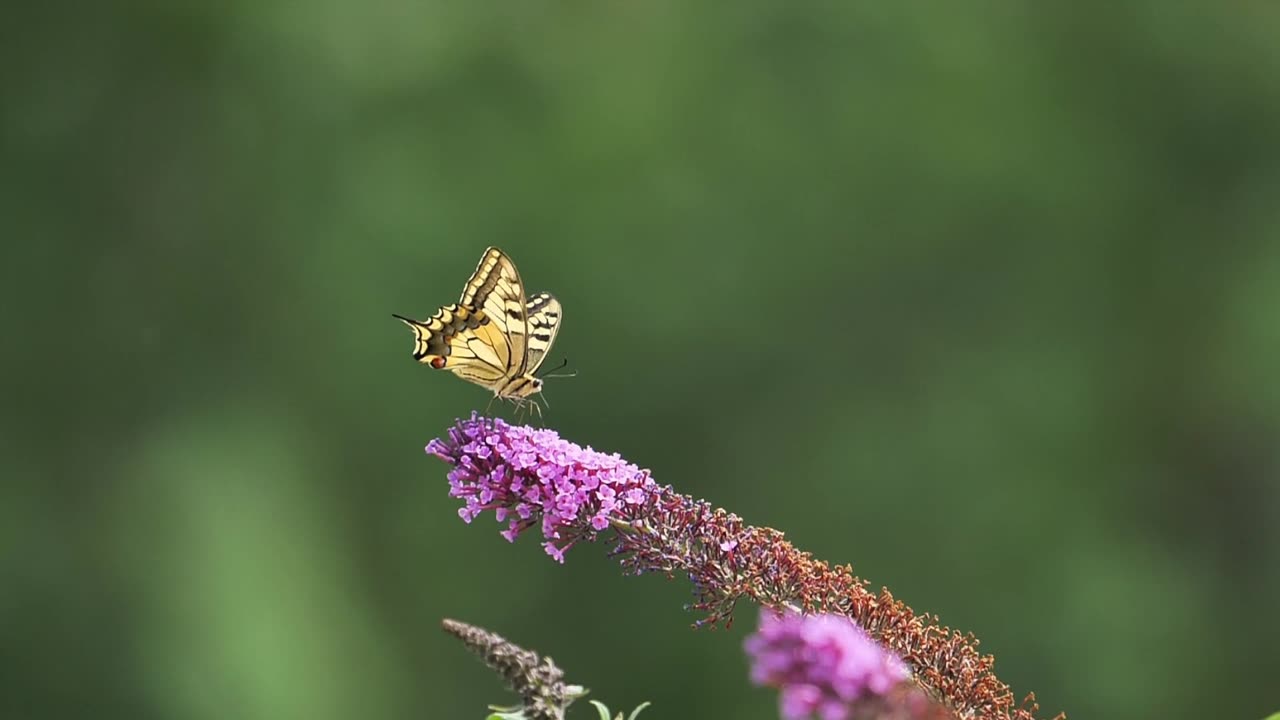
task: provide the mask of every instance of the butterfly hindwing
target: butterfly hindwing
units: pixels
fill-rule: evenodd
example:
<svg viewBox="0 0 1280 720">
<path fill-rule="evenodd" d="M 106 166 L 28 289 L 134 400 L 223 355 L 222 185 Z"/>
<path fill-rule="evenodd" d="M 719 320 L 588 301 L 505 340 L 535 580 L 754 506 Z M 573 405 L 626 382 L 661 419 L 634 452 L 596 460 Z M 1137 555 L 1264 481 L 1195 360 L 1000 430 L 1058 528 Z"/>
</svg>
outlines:
<svg viewBox="0 0 1280 720">
<path fill-rule="evenodd" d="M 449 370 L 469 381 L 488 387 L 499 384 L 506 379 L 509 351 L 501 333 L 487 317 L 466 306 L 452 304 L 441 308 L 427 321 L 417 321 L 400 317 L 415 333 L 414 359 L 435 368 Z"/>
<path fill-rule="evenodd" d="M 529 300 L 526 310 L 528 332 L 526 353 L 524 361 L 524 371 L 531 374 L 537 371 L 551 347 L 559 330 L 562 313 L 561 303 L 549 293 L 542 292 L 534 295 Z"/>
</svg>

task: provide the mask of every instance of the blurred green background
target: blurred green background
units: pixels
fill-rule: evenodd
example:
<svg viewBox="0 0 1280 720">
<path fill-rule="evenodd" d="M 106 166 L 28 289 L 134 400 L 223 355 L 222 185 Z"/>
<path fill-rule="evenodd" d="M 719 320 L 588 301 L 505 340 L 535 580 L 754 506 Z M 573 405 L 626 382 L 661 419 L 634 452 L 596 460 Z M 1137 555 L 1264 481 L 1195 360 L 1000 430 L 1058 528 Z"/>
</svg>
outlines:
<svg viewBox="0 0 1280 720">
<path fill-rule="evenodd" d="M 777 718 L 773 691 L 749 687 L 740 641 L 756 620 L 748 607 L 730 632 L 690 632 L 687 583 L 621 576 L 602 546 L 578 546 L 559 567 L 528 536 L 510 547 L 488 516 L 466 527 L 425 442 L 487 400 L 484 390 L 412 363 L 410 334 L 389 313 L 425 316 L 456 297 L 485 245 L 507 249 L 532 290 L 553 290 L 567 311 L 552 363 L 566 356 L 580 376 L 550 383 L 548 423 L 573 441 L 624 454 L 665 481 L 765 525 L 982 640 L 1004 681 L 1077 719 L 1259 717 L 1280 705 L 1280 529 L 1280 12 L 1275 5 L 1147 2 L 1058 4 L 648 3 L 44 3 L 6 9 L 0 39 L 5 408 L 0 446 L 0 717 L 174 719 L 475 718 L 512 695 L 437 624 L 446 616 L 481 624 L 549 654 L 611 707 L 652 700 L 651 718 Z"/>
</svg>

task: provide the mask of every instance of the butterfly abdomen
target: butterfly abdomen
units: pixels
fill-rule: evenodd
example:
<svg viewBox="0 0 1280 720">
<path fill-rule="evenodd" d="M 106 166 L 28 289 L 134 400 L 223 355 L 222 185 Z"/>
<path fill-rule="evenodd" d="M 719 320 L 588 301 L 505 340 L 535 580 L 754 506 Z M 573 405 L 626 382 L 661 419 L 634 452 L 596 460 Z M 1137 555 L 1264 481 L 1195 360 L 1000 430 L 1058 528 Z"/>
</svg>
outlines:
<svg viewBox="0 0 1280 720">
<path fill-rule="evenodd" d="M 504 384 L 495 390 L 495 394 L 504 398 L 520 398 L 527 397 L 540 391 L 541 381 L 531 375 L 526 374 L 511 378 Z"/>
</svg>

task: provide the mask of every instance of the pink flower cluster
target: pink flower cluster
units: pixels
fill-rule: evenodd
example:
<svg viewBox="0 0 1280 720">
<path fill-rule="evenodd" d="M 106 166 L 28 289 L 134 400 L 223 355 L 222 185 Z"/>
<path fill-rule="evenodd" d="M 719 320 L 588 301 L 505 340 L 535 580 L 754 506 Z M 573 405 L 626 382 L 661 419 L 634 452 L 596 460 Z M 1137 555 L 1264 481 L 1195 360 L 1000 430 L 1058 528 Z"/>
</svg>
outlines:
<svg viewBox="0 0 1280 720">
<path fill-rule="evenodd" d="M 432 439 L 425 450 L 455 466 L 449 473 L 450 495 L 465 500 L 458 514 L 468 523 L 485 510 L 494 510 L 497 519 L 508 523 L 501 535 L 513 542 L 520 533 L 540 522 L 546 552 L 561 563 L 565 552 L 582 537 L 590 538 L 656 496 L 659 488 L 647 471 L 623 460 L 618 454 L 607 455 L 562 439 L 555 431 L 524 426 L 512 426 L 499 419 L 480 418 L 475 414 L 450 429 L 448 440 Z"/>
<path fill-rule="evenodd" d="M 779 687 L 781 716 L 787 720 L 802 720 L 816 713 L 824 720 L 846 720 L 851 717 L 857 701 L 886 694 L 911 674 L 905 665 L 874 642 L 848 617 L 828 614 L 804 616 L 792 613 L 780 617 L 771 610 L 761 610 L 759 630 L 745 640 L 745 650 L 752 659 L 751 678 L 755 684 Z"/>
</svg>

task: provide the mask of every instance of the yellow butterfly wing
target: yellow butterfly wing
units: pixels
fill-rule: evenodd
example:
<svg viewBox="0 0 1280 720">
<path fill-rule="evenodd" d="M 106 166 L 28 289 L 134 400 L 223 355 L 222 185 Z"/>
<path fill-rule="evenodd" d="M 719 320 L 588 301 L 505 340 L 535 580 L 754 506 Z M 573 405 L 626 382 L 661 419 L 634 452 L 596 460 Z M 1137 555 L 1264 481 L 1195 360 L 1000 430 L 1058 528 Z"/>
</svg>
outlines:
<svg viewBox="0 0 1280 720">
<path fill-rule="evenodd" d="M 537 371 L 551 347 L 558 333 L 562 316 L 562 308 L 560 302 L 553 296 L 548 293 L 542 292 L 531 297 L 526 308 L 526 312 L 528 332 L 526 354 L 524 360 L 524 371 L 530 375 Z"/>
<path fill-rule="evenodd" d="M 527 329 L 526 303 L 523 283 L 514 264 L 506 254 L 496 247 L 488 247 L 482 257 L 475 271 L 465 286 L 458 304 L 481 311 L 496 327 L 505 341 L 505 347 L 498 350 L 503 356 L 507 377 L 515 377 L 521 373 L 525 358 Z"/>
<path fill-rule="evenodd" d="M 418 321 L 396 315 L 415 333 L 414 359 L 437 369 L 449 370 L 464 379 L 493 390 L 506 382 L 509 352 L 502 334 L 485 315 L 465 306 L 453 304 L 441 308 L 426 321 Z"/>
<path fill-rule="evenodd" d="M 529 357 L 527 342 L 529 310 L 526 306 L 523 285 L 513 262 L 499 249 L 490 246 L 485 252 L 465 286 L 459 302 L 442 307 L 428 320 L 418 321 L 394 315 L 409 326 L 415 335 L 414 357 L 419 362 L 450 371 L 464 379 L 500 393 L 512 380 L 522 374 Z M 540 363 L 558 324 L 559 305 L 553 299 L 554 319 L 544 313 L 539 315 L 539 337 L 534 344 L 542 350 L 537 356 Z M 539 302 L 539 311 L 551 311 L 551 305 Z"/>
</svg>

